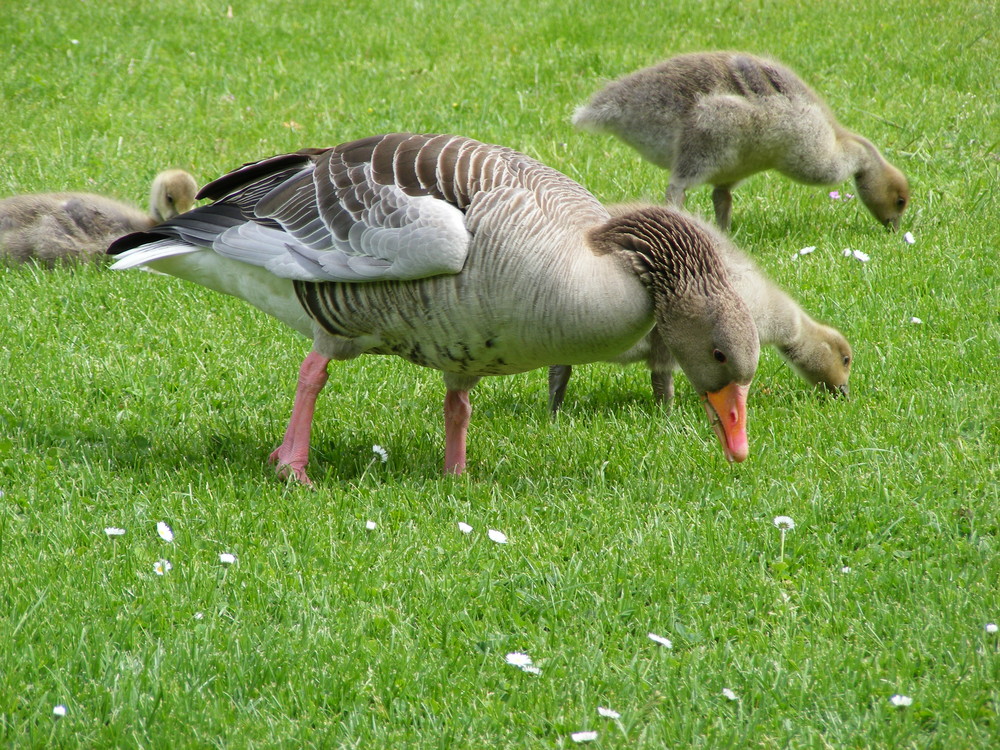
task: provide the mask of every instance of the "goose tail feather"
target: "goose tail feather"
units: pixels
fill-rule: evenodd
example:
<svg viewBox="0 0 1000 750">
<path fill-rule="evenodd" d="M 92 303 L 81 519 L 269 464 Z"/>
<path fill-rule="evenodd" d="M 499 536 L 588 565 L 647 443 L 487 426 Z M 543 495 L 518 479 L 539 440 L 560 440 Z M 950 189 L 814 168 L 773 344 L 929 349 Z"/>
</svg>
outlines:
<svg viewBox="0 0 1000 750">
<path fill-rule="evenodd" d="M 117 259 L 109 268 L 113 270 L 125 270 L 145 265 L 151 262 L 169 257 L 186 254 L 198 251 L 202 248 L 169 238 L 149 242 L 117 253 Z"/>
</svg>

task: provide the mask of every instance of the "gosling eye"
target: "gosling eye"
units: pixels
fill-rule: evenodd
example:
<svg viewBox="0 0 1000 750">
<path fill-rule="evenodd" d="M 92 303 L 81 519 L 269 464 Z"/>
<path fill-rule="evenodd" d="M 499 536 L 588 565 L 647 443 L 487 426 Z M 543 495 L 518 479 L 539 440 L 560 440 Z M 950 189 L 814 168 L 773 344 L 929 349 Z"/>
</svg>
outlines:
<svg viewBox="0 0 1000 750">
<path fill-rule="evenodd" d="M 905 207 L 906 203 L 906 198 L 902 197 L 898 197 L 896 201 L 896 207 L 901 208 Z"/>
<path fill-rule="evenodd" d="M 726 355 L 719 349 L 713 349 L 713 355 L 716 360 L 721 363 L 726 363 L 727 359 Z"/>
<path fill-rule="evenodd" d="M 171 194 L 167 194 L 166 199 L 169 204 L 172 205 L 174 204 L 174 198 Z"/>
<path fill-rule="evenodd" d="M 845 367 L 849 367 L 851 362 L 851 357 L 849 356 L 844 356 L 843 359 L 843 363 Z"/>
</svg>

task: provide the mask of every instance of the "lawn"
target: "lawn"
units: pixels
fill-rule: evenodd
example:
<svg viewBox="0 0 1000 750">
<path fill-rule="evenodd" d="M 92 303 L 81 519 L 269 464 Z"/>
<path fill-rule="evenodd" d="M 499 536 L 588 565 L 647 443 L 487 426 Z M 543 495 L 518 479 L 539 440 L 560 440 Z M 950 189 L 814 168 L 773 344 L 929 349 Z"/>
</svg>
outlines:
<svg viewBox="0 0 1000 750">
<path fill-rule="evenodd" d="M 770 349 L 764 352 L 749 402 L 750 459 L 727 466 L 698 401 L 682 378 L 670 413 L 654 404 L 644 368 L 577 367 L 560 418 L 549 420 L 544 371 L 484 381 L 474 391 L 468 474 L 444 478 L 441 375 L 395 359 L 370 357 L 336 365 L 318 406 L 310 471 L 316 491 L 279 481 L 265 463 L 289 416 L 297 366 L 310 344 L 249 306 L 174 279 L 134 271 L 0 266 L 0 744 L 6 747 L 575 747 L 573 732 L 596 731 L 591 747 L 988 748 L 1000 741 L 1000 636 L 987 625 L 1000 622 L 1000 279 L 997 272 L 1000 181 L 996 8 L 990 3 L 924 0 L 590 2 L 262 1 L 246 3 L 18 0 L 0 5 L 0 195 L 72 189 L 99 192 L 142 205 L 155 172 L 183 166 L 204 183 L 249 160 L 394 130 L 458 133 L 517 148 L 568 174 L 605 201 L 661 200 L 668 176 L 615 139 L 574 130 L 568 116 L 604 82 L 678 52 L 730 48 L 774 55 L 822 92 L 843 123 L 871 139 L 910 179 L 914 200 L 902 223 L 915 243 L 881 229 L 859 203 L 770 174 L 754 176 L 735 193 L 733 238 L 813 315 L 843 330 L 856 351 L 849 401 L 810 392 Z M 711 215 L 710 189 L 690 194 L 690 210 Z M 510 653 L 527 653 L 540 674 L 507 663 Z"/>
</svg>

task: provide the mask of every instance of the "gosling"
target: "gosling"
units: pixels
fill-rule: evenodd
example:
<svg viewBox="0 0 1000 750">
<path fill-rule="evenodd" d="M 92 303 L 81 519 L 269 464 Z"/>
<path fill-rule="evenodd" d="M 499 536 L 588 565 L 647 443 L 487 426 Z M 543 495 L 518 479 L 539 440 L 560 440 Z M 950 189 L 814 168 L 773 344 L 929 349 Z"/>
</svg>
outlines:
<svg viewBox="0 0 1000 750">
<path fill-rule="evenodd" d="M 198 188 L 194 178 L 184 170 L 168 170 L 157 175 L 152 184 L 148 215 L 131 206 L 103 196 L 87 193 L 56 193 L 20 195 L 0 200 L 0 258 L 20 262 L 33 261 L 52 269 L 56 264 L 92 260 L 98 263 L 106 259 L 106 249 L 113 240 L 128 233 L 144 230 L 193 208 Z"/>
<path fill-rule="evenodd" d="M 896 231 L 909 201 L 909 184 L 901 171 L 889 163 L 869 140 L 842 127 L 826 103 L 790 69 L 775 61 L 737 52 L 706 52 L 680 55 L 610 83 L 574 112 L 573 124 L 586 130 L 611 133 L 637 150 L 648 161 L 671 172 L 665 202 L 683 207 L 686 189 L 707 183 L 712 184 L 716 224 L 728 233 L 731 224 L 732 190 L 743 178 L 773 168 L 797 182 L 814 185 L 836 185 L 853 176 L 860 199 L 881 224 Z"/>
<path fill-rule="evenodd" d="M 848 397 L 853 352 L 850 344 L 839 330 L 814 320 L 786 293 L 780 288 L 744 253 L 725 237 L 699 221 L 724 263 L 731 284 L 747 306 L 756 326 L 761 346 L 774 346 L 785 361 L 803 380 L 836 396 Z M 659 402 L 669 405 L 674 395 L 673 373 L 677 368 L 674 356 L 666 346 L 656 327 L 631 348 L 610 361 L 625 365 L 641 361 L 646 363 L 650 371 L 654 396 Z M 563 401 L 572 368 L 566 365 L 556 365 L 549 369 L 549 406 L 554 415 Z M 609 213 L 614 217 L 636 209 L 634 205 L 622 204 L 608 207 Z"/>
</svg>

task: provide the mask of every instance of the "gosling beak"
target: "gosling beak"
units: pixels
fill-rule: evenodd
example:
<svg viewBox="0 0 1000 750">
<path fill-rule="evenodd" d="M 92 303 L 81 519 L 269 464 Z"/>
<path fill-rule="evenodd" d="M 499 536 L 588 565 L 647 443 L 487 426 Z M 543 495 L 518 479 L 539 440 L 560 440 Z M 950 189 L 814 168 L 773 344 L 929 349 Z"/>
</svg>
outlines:
<svg viewBox="0 0 1000 750">
<path fill-rule="evenodd" d="M 848 383 L 845 383 L 838 385 L 828 382 L 821 382 L 819 385 L 823 387 L 820 389 L 836 398 L 849 398 L 849 387 Z"/>
<path fill-rule="evenodd" d="M 734 382 L 717 391 L 707 393 L 703 398 L 706 411 L 722 447 L 728 462 L 743 462 L 748 456 L 749 450 L 746 429 L 746 403 L 749 385 L 740 385 Z"/>
<path fill-rule="evenodd" d="M 901 216 L 898 216 L 894 218 L 886 219 L 883 223 L 884 225 L 889 231 L 894 232 L 898 231 L 901 223 Z"/>
</svg>

